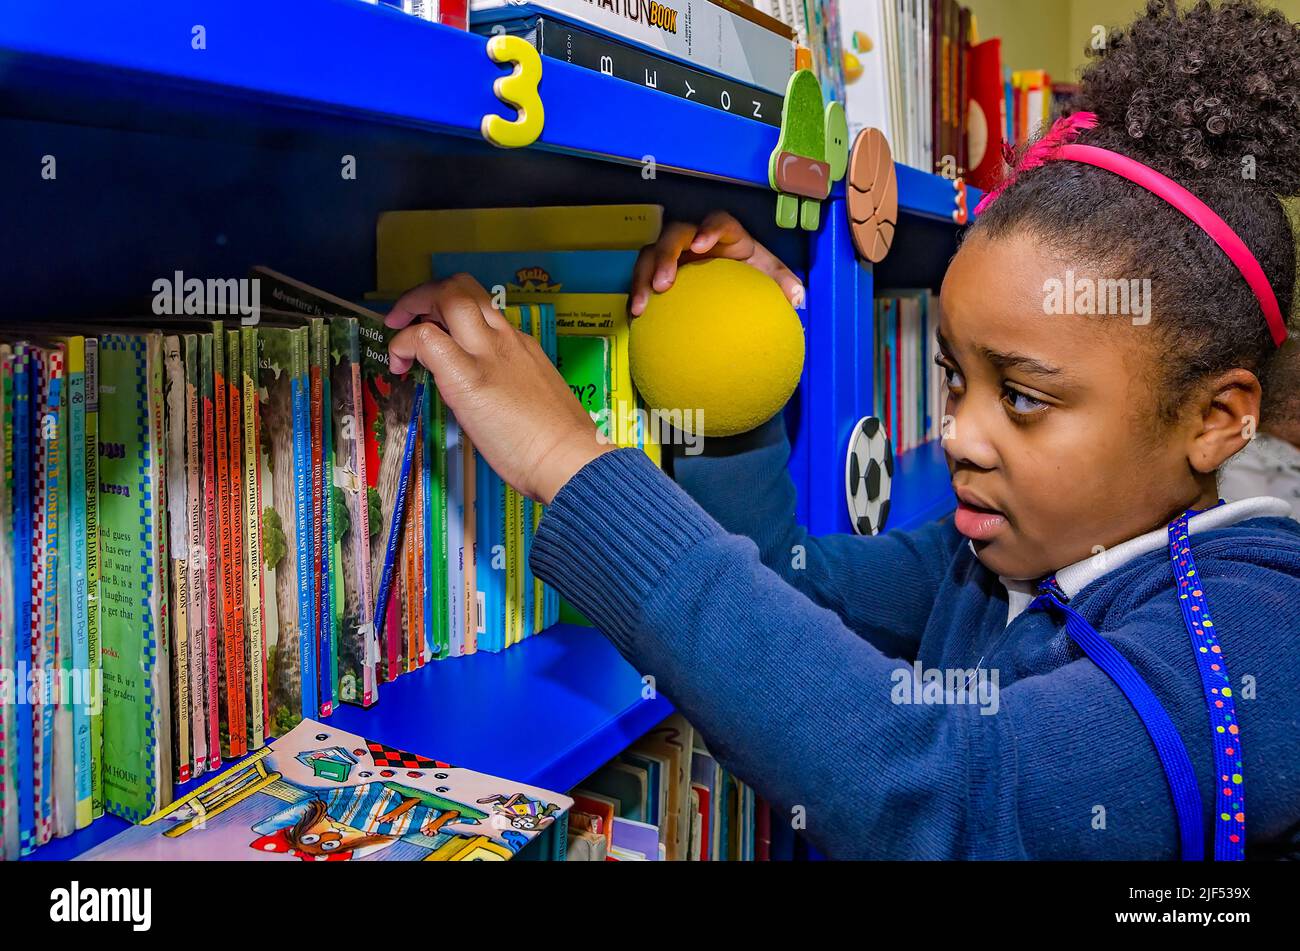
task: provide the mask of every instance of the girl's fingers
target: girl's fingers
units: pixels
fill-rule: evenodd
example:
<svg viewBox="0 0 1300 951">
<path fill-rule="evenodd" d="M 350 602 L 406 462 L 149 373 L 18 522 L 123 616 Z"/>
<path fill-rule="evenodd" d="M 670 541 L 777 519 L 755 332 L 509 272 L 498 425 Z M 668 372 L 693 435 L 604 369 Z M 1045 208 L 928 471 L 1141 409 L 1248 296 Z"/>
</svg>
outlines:
<svg viewBox="0 0 1300 951">
<path fill-rule="evenodd" d="M 649 300 L 652 289 L 651 282 L 656 263 L 655 246 L 649 245 L 642 248 L 634 265 L 631 284 L 631 294 L 629 302 L 629 311 L 633 317 L 640 316 Z"/>
<path fill-rule="evenodd" d="M 675 280 L 679 259 L 684 251 L 688 249 L 697 232 L 696 226 L 688 223 L 674 222 L 666 227 L 655 247 L 655 266 L 651 284 L 654 290 L 661 293 L 669 289 Z"/>
<path fill-rule="evenodd" d="M 752 252 L 753 240 L 736 218 L 727 211 L 715 211 L 708 214 L 700 224 L 698 231 L 690 245 L 690 251 L 697 255 L 704 255 L 716 247 L 716 254 L 741 259 L 748 257 Z"/>
<path fill-rule="evenodd" d="M 418 361 L 434 374 L 435 379 L 450 372 L 464 377 L 472 368 L 473 358 L 443 328 L 433 322 L 423 321 L 405 328 L 392 339 L 389 346 L 389 362 L 391 371 L 399 375 L 406 372 Z"/>
<path fill-rule="evenodd" d="M 404 293 L 398 300 L 384 322 L 390 328 L 406 327 L 418 317 L 426 316 L 444 325 L 453 338 L 469 352 L 480 352 L 491 345 L 492 330 L 510 326 L 494 309 L 485 290 L 469 275 L 457 275 L 445 280 L 426 283 Z"/>
</svg>

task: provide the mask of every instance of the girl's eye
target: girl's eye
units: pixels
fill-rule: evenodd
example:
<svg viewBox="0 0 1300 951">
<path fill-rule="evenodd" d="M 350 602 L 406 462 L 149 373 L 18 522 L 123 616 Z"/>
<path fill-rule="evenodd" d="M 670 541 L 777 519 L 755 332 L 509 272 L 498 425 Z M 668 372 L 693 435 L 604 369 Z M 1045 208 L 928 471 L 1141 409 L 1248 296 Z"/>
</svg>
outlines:
<svg viewBox="0 0 1300 951">
<path fill-rule="evenodd" d="M 1047 406 L 1045 402 L 1009 387 L 1004 387 L 1005 397 L 1012 411 L 1020 415 L 1030 415 Z"/>
<path fill-rule="evenodd" d="M 936 357 L 935 362 L 943 371 L 946 385 L 951 389 L 959 389 L 964 385 L 964 381 L 959 371 L 945 362 L 941 357 Z"/>
</svg>

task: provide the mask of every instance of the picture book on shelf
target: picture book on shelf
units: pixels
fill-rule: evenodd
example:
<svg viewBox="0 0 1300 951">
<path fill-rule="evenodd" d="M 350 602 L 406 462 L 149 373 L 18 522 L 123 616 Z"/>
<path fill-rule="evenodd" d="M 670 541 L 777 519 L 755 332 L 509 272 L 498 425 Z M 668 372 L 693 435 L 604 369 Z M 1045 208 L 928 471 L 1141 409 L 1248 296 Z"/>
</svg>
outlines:
<svg viewBox="0 0 1300 951">
<path fill-rule="evenodd" d="M 565 823 L 574 800 L 560 794 L 465 769 L 306 719 L 290 732 L 154 816 L 84 854 L 84 860 L 441 861 L 508 860 L 555 823 Z"/>
</svg>

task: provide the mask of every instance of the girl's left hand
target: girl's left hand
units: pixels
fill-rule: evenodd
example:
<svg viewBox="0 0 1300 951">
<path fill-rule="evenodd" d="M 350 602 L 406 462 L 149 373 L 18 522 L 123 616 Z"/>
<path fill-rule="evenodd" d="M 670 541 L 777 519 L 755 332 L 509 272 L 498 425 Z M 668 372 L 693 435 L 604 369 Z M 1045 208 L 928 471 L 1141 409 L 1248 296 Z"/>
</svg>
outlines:
<svg viewBox="0 0 1300 951">
<path fill-rule="evenodd" d="M 389 328 L 405 328 L 390 342 L 390 370 L 404 374 L 417 360 L 430 371 L 442 398 L 481 455 L 504 481 L 533 500 L 548 504 L 570 478 L 590 460 L 616 447 L 602 442 L 591 419 L 534 338 L 515 329 L 493 306 L 487 292 L 469 275 L 460 274 L 441 281 L 426 283 L 403 294 L 384 321 Z"/>
</svg>

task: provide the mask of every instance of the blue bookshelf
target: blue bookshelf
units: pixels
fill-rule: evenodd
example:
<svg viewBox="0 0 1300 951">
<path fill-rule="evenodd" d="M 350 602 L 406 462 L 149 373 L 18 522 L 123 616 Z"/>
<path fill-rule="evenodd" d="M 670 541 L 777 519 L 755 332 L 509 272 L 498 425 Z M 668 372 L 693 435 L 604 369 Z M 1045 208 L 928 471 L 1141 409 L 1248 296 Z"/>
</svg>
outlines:
<svg viewBox="0 0 1300 951">
<path fill-rule="evenodd" d="M 800 518 L 815 533 L 849 530 L 842 485 L 849 428 L 871 408 L 873 274 L 852 252 L 841 184 L 823 206 L 823 228 L 812 235 L 775 229 L 766 165 L 778 133 L 770 127 L 548 58 L 540 89 L 548 118 L 540 140 L 529 149 L 506 153 L 483 145 L 478 128 L 483 114 L 513 115 L 490 91 L 503 70 L 487 58 L 483 39 L 352 0 L 312 0 L 311 5 L 260 0 L 64 0 L 10 5 L 0 19 L 0 88 L 5 91 L 0 176 L 23 184 L 0 232 L 0 250 L 18 273 L 43 274 L 75 245 L 80 281 L 20 290 L 0 304 L 0 320 L 66 317 L 96 301 L 123 313 L 158 274 L 237 275 L 262 262 L 352 297 L 372 288 L 374 217 L 383 209 L 596 201 L 658 201 L 671 217 L 697 217 L 713 207 L 728 207 L 807 280 L 807 359 L 799 391 L 788 413 Z M 381 687 L 379 704 L 368 712 L 344 706 L 332 718 L 337 727 L 488 772 L 555 789 L 569 789 L 672 712 L 664 698 L 643 699 L 641 679 L 599 633 L 563 624 L 506 652 L 436 663 Z M 897 459 L 890 527 L 912 528 L 952 509 L 942 449 L 933 442 Z M 952 236 L 952 182 L 899 165 L 900 234 Z M 125 827 L 107 816 L 76 835 L 39 849 L 35 859 L 72 858 Z M 339 150 L 358 153 L 362 174 L 355 184 L 338 182 Z M 61 156 L 58 184 L 33 173 L 46 151 Z M 644 156 L 654 156 L 658 179 L 646 182 L 639 172 Z M 204 27 L 205 49 L 191 47 L 195 26 Z M 936 253 L 931 272 L 940 274 L 947 251 Z M 86 228 L 87 215 L 115 226 Z"/>
</svg>

